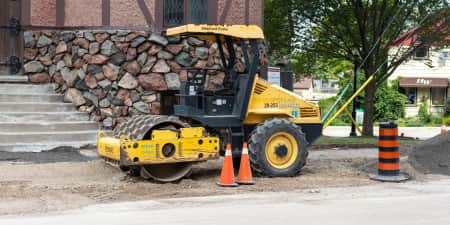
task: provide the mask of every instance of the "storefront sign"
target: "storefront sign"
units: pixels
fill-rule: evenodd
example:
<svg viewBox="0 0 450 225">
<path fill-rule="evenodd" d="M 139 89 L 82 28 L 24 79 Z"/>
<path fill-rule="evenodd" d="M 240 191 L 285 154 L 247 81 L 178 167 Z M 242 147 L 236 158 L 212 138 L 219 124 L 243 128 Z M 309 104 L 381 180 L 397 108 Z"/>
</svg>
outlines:
<svg viewBox="0 0 450 225">
<path fill-rule="evenodd" d="M 400 78 L 400 83 L 398 84 L 402 87 L 448 87 L 449 81 L 447 78 L 425 78 L 403 77 L 404 78 Z"/>
<path fill-rule="evenodd" d="M 430 79 L 417 78 L 416 83 L 417 84 L 426 85 L 430 85 L 432 82 L 432 80 Z"/>
</svg>

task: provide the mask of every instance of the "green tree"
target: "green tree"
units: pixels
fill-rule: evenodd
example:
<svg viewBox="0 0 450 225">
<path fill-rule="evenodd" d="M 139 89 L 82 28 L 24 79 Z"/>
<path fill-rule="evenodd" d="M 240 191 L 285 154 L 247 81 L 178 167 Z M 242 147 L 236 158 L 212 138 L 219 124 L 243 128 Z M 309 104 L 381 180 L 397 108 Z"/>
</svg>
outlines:
<svg viewBox="0 0 450 225">
<path fill-rule="evenodd" d="M 294 0 L 264 0 L 264 28 L 265 34 L 269 44 L 270 50 L 270 58 L 272 62 L 284 59 L 292 53 L 294 49 L 293 50 L 295 23 L 299 22 L 292 16 L 294 15 L 293 11 L 295 2 Z"/>
<path fill-rule="evenodd" d="M 366 87 L 364 95 L 364 106 L 365 112 L 363 130 L 364 135 L 373 135 L 374 103 L 376 90 L 381 87 L 398 66 L 410 58 L 417 48 L 437 43 L 445 39 L 448 34 L 449 14 L 448 2 L 444 0 L 429 0 L 425 1 L 413 0 L 373 0 L 369 1 L 363 0 L 295 0 L 294 8 L 291 12 L 298 23 L 294 24 L 294 36 L 292 44 L 292 48 L 300 52 L 311 52 L 324 58 L 346 60 L 353 62 L 358 65 L 362 65 L 361 69 L 367 78 L 374 74 L 376 79 Z M 417 35 L 421 38 L 415 38 L 416 42 L 409 47 L 395 52 L 389 52 L 393 42 L 408 31 L 408 35 L 402 37 L 406 39 Z M 421 27 L 409 30 L 415 24 Z M 389 55 L 391 61 L 387 63 Z"/>
<path fill-rule="evenodd" d="M 338 79 L 343 77 L 352 75 L 353 67 L 354 69 L 353 63 L 347 60 L 337 59 L 333 59 L 325 58 L 306 52 L 297 52 L 292 55 L 292 70 L 296 76 L 309 76 L 314 75 L 314 78 L 327 79 Z"/>
</svg>

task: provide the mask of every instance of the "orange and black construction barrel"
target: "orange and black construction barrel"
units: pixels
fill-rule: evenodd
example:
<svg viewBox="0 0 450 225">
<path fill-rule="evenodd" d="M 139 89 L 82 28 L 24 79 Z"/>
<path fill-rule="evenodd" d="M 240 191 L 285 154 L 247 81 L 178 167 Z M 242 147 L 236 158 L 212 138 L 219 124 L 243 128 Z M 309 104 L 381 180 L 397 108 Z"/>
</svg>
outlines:
<svg viewBox="0 0 450 225">
<path fill-rule="evenodd" d="M 408 179 L 409 177 L 405 174 L 400 173 L 400 153 L 399 148 L 398 127 L 396 123 L 392 122 L 384 122 L 380 123 L 379 130 L 379 134 L 378 149 L 379 147 L 378 155 L 377 174 L 370 175 L 370 178 L 375 180 L 384 181 L 400 182 Z"/>
</svg>

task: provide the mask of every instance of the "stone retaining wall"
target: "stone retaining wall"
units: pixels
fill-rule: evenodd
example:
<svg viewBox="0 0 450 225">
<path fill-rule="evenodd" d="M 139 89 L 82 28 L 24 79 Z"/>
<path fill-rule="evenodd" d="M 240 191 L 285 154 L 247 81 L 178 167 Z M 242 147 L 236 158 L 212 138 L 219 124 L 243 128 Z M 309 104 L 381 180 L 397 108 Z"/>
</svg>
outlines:
<svg viewBox="0 0 450 225">
<path fill-rule="evenodd" d="M 24 34 L 24 70 L 32 83 L 57 83 L 57 92 L 64 93 L 65 102 L 73 102 L 81 112 L 90 112 L 92 120 L 101 121 L 104 127 L 112 127 L 126 119 L 126 117 L 138 114 L 160 114 L 161 98 L 161 92 L 169 90 L 178 90 L 180 86 L 180 80 L 186 80 L 190 74 L 182 67 L 221 67 L 221 63 L 217 48 L 217 44 L 191 37 L 166 37 L 158 33 L 134 31 L 27 31 Z M 214 88 L 221 85 L 224 77 L 224 72 L 209 72 L 207 82 L 208 88 Z M 236 65 L 240 71 L 243 67 L 242 51 L 238 50 L 237 54 L 239 59 Z"/>
</svg>

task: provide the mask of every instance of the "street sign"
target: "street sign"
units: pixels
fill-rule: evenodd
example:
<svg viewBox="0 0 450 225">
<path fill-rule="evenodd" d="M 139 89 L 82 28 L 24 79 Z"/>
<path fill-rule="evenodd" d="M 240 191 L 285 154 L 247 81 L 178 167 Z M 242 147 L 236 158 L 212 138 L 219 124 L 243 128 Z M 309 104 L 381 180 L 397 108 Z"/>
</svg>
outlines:
<svg viewBox="0 0 450 225">
<path fill-rule="evenodd" d="M 356 112 L 356 118 L 355 118 L 357 123 L 361 125 L 363 124 L 364 112 L 364 110 L 362 109 L 357 109 Z"/>
</svg>

